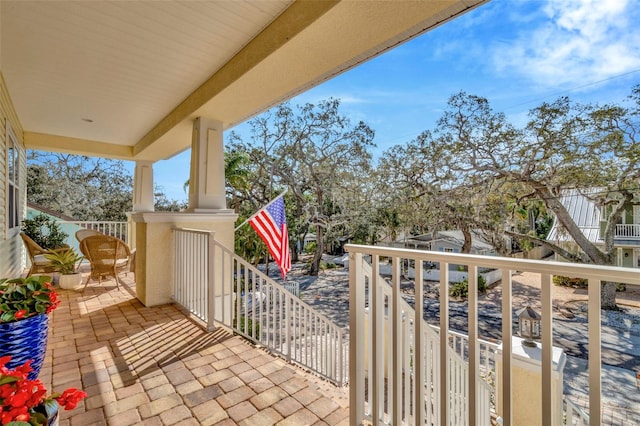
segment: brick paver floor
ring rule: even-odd
[[[206,332],[174,306],[144,307],[135,297],[133,273],[123,279],[127,283],[117,291],[115,281],[91,282],[84,293],[59,289],[62,304],[51,316],[47,355],[40,377],[48,388],[61,391],[69,387],[79,387],[89,395],[75,410],[60,413],[60,426],[112,425],[117,426],[138,425],[348,425],[348,390],[330,384],[222,329],[212,332]]]

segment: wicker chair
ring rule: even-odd
[[[81,243],[84,238],[91,236],[100,235],[105,235],[100,232],[92,229],[80,229],[82,230],[78,230],[75,234],[75,236],[79,243]]]
[[[68,246],[63,247],[51,250],[44,249],[36,243],[36,242],[23,232],[20,233],[20,234],[27,250],[31,265],[30,269],[27,276],[31,276],[33,274],[50,273],[58,271],[58,266],[54,265],[50,260],[46,259],[45,254],[49,253],[69,250]]]
[[[101,283],[102,279],[107,276],[111,276],[115,279],[118,290],[119,288],[119,280],[118,275],[123,272],[128,273],[131,252],[129,248],[121,239],[101,234],[83,238],[80,244],[80,250],[84,256],[90,263],[91,270],[83,289],[84,290],[88,284],[90,279],[94,279]]]

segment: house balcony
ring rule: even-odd
[[[617,224],[615,232],[615,239],[622,241],[636,241],[640,242],[640,224]]]

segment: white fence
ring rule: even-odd
[[[327,318],[310,307],[292,293],[300,289],[294,282],[288,290],[215,241],[211,232],[180,228],[174,230],[174,286],[173,299],[206,324],[209,329],[213,329],[216,323],[231,328],[237,333],[302,366],[339,385],[346,384],[348,343],[344,340],[342,331]]]
[[[405,424],[478,425],[485,423],[489,406],[486,402],[489,390],[482,377],[487,368],[478,337],[478,286],[469,285],[468,312],[468,342],[465,346],[466,369],[451,361],[452,348],[449,321],[448,271],[451,264],[468,266],[469,282],[476,282],[479,268],[500,269],[502,292],[502,341],[511,342],[513,333],[513,314],[516,307],[512,306],[512,271],[532,272],[540,275],[542,316],[540,408],[540,424],[562,424],[562,412],[553,411],[552,371],[553,365],[552,276],[558,275],[588,279],[588,330],[589,418],[592,424],[602,424],[602,384],[600,289],[603,280],[640,285],[640,276],[635,269],[555,262],[353,245],[347,245],[350,269],[350,350],[349,354],[350,424],[361,424],[365,421],[397,425]],[[423,282],[423,263],[439,261],[442,274],[440,278],[440,330],[448,331],[439,333],[435,342],[422,321],[424,310],[422,285],[415,286],[415,313],[407,309],[401,293],[401,265],[408,260],[416,265],[416,282]],[[502,409],[502,420],[505,425],[513,424],[513,392],[511,380],[504,380],[497,399]],[[504,345],[497,375],[510,378],[513,370],[511,345]],[[390,291],[383,290],[379,270],[381,257],[389,258],[393,266]],[[571,408],[566,414],[576,423],[577,415],[584,422],[583,416]],[[416,327],[408,327],[405,318],[412,318]],[[465,392],[454,398],[461,386]],[[371,256],[371,266],[363,259]],[[413,376],[424,379],[412,381]],[[443,363],[439,359],[450,359]]]
[[[365,280],[365,322],[357,328],[364,337],[364,361],[362,369],[366,388],[362,416],[375,424],[379,421],[385,424],[438,424],[442,408],[449,413],[452,425],[470,425],[466,413],[469,408],[468,389],[468,359],[469,350],[468,339],[464,335],[448,330],[448,340],[445,351],[440,350],[439,328],[428,325],[403,298],[394,299],[393,289],[380,274],[380,266],[375,258],[373,266],[364,261],[360,264]],[[479,411],[476,426],[489,426],[492,395],[495,391],[489,384],[483,381],[478,391],[478,403]],[[494,355],[498,346],[484,341],[482,357],[487,378],[495,369]],[[439,394],[444,375],[439,367],[443,356],[445,357],[448,403],[445,409],[439,404]],[[400,324],[395,323],[394,318],[399,318]]]

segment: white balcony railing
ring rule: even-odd
[[[173,299],[212,329],[218,324],[231,328],[235,332],[302,366],[339,385],[346,383],[348,345],[343,336],[343,331],[324,316],[300,300],[294,293],[300,291],[296,282],[285,288],[217,242],[212,232],[181,228],[174,230],[174,282]]]
[[[640,239],[640,224],[617,224],[615,232],[615,239]]]
[[[350,343],[349,348],[350,424],[361,424],[364,420],[377,424],[402,424],[479,425],[487,423],[491,388],[485,381],[488,371],[502,377],[501,393],[493,395],[495,405],[501,406],[502,425],[512,425],[514,416],[512,346],[503,344],[502,354],[496,357],[478,337],[478,286],[469,285],[468,306],[468,340],[456,340],[449,327],[449,265],[466,265],[470,283],[476,283],[479,268],[486,267],[500,270],[502,291],[502,340],[512,342],[514,312],[518,307],[512,306],[512,272],[518,271],[538,273],[541,279],[542,332],[541,347],[541,382],[538,386],[540,424],[561,424],[563,412],[555,409],[553,386],[553,365],[552,276],[558,275],[588,279],[588,330],[589,418],[592,424],[599,424],[602,417],[601,360],[601,319],[600,300],[601,280],[640,285],[640,276],[635,269],[471,255],[352,245],[348,245],[350,282]],[[440,267],[440,329],[448,333],[432,331],[424,322],[423,285],[414,286],[416,311],[408,307],[402,296],[400,265],[410,263],[416,271],[415,282],[423,282],[425,262],[438,262]],[[381,258],[390,259],[392,270],[390,286],[379,274]],[[587,415],[568,404],[569,417],[583,421]]]
[[[56,221],[62,231],[68,234],[66,243],[72,246],[76,243],[75,234],[78,230],[85,229],[95,230],[104,234],[116,237],[128,243],[128,223],[125,221]]]

